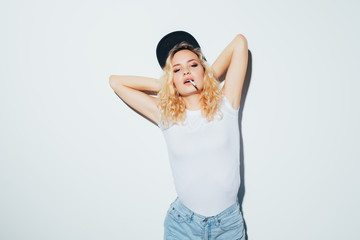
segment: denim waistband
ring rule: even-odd
[[[188,208],[180,201],[179,197],[177,197],[173,203],[169,206],[173,207],[184,216],[187,222],[190,222],[192,218],[195,221],[199,222],[204,225],[209,222],[213,222],[218,226],[222,218],[223,218],[229,215],[233,212],[240,209],[239,208],[238,197],[235,203],[218,214],[214,216],[204,216],[194,212]]]

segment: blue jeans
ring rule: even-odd
[[[167,240],[230,240],[245,240],[245,233],[243,216],[240,210],[238,201],[220,213],[214,216],[208,217],[195,213],[186,207],[177,197],[174,202],[171,203],[164,222],[164,239]]]

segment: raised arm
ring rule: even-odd
[[[219,77],[228,69],[225,79],[224,85],[222,91],[231,104],[234,109],[238,109],[240,105],[241,94],[246,72],[248,60],[248,46],[246,38],[242,34],[238,34],[229,44],[223,51],[212,65],[216,75]]]
[[[154,92],[158,92],[160,88],[160,83],[158,79],[146,77],[138,76],[116,75],[111,75],[109,78],[109,83],[111,87],[123,101],[136,110],[155,123],[159,123],[159,111],[157,107],[156,98],[142,91]]]

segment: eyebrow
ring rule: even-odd
[[[196,62],[196,59],[191,59],[186,62],[189,62],[195,60]],[[174,65],[172,66],[174,67],[178,65],[179,65],[181,64],[176,64]]]

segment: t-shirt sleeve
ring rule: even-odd
[[[231,105],[231,104],[225,95],[224,96],[222,93],[223,99],[224,108],[230,113],[237,116],[240,108],[240,106],[235,110]],[[222,92],[222,89],[224,85],[225,81],[224,80],[221,84],[220,82],[219,88]]]
[[[231,104],[225,95],[223,95],[223,99],[224,109],[225,110],[231,114],[237,116],[240,108],[240,106],[235,110],[231,105]]]

